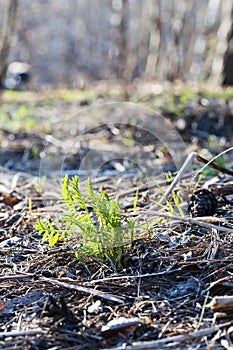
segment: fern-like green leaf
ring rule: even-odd
[[[76,208],[73,199],[69,190],[69,179],[67,174],[62,180],[62,197],[65,203],[67,208],[71,209],[72,211],[76,211]]]
[[[87,207],[85,203],[84,199],[79,189],[79,178],[78,176],[74,176],[70,181],[70,183],[73,199],[79,204],[80,208],[86,211],[87,211]]]
[[[43,241],[47,241],[51,247],[60,240],[77,233],[79,246],[76,257],[80,258],[81,254],[94,256],[98,255],[101,259],[105,257],[116,259],[120,265],[123,244],[131,244],[134,238],[135,228],[135,224],[134,220],[122,223],[120,207],[118,197],[110,198],[105,191],[95,193],[90,179],[85,180],[85,190],[83,195],[80,190],[78,175],[69,180],[68,176],[65,176],[62,181],[62,197],[66,206],[66,210],[61,219],[57,216],[53,225],[49,220],[38,219],[35,226],[39,233],[43,235]],[[77,205],[83,210],[77,211]],[[136,207],[136,199],[134,205]]]
[[[96,197],[94,191],[93,186],[92,186],[90,178],[88,178],[85,182],[86,188],[86,192],[87,198],[88,196],[91,200],[91,198],[95,198]]]

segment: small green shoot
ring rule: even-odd
[[[31,213],[32,210],[32,198],[28,198],[28,208]]]
[[[165,176],[167,184],[171,184],[173,181],[172,174],[173,173],[169,172],[165,174]]]
[[[43,237],[43,241],[48,241],[51,247],[58,242],[68,238],[70,236],[76,234],[79,245],[75,254],[78,259],[83,255],[92,256],[98,256],[98,258],[103,259],[106,257],[118,262],[120,264],[123,245],[131,244],[134,238],[135,224],[135,220],[129,220],[126,222],[122,222],[118,197],[110,199],[105,191],[96,193],[89,179],[85,181],[85,191],[81,194],[78,175],[69,180],[68,175],[62,179],[62,197],[66,210],[60,220],[57,216],[55,223],[51,224],[50,220],[40,219],[36,221],[36,228]]]
[[[180,197],[180,195],[179,197],[175,190],[172,190],[172,198],[174,202],[175,206],[178,210],[180,216],[183,217],[185,216],[181,206],[180,203],[181,205],[182,201]]]
[[[198,178],[195,184],[194,189],[197,189],[199,184],[200,184],[204,176],[203,172],[202,174],[201,172],[198,176]]]
[[[125,145],[129,147],[133,145],[134,141],[133,141],[134,139],[132,133],[133,132],[129,129],[126,129],[125,132],[126,137],[122,137],[124,138],[122,140]]]
[[[157,201],[153,201],[153,202],[172,215],[176,215],[175,208],[178,210],[180,216],[183,217],[185,216],[181,206],[182,200],[182,199],[177,193],[175,190],[172,190],[172,200],[170,201],[165,195],[162,189],[159,186],[160,193],[161,191],[162,196],[165,200],[165,204],[163,204]]]
[[[137,207],[137,203],[139,194],[139,186],[137,186],[136,192],[134,197],[133,206],[134,211],[136,211]]]
[[[41,192],[45,187],[47,177],[45,176],[41,176],[43,177],[36,177],[34,180],[34,184],[33,182],[35,192],[40,193],[41,193]]]
[[[148,237],[150,237],[152,232],[152,228],[150,227],[152,227],[150,223],[149,224],[148,220],[145,220],[144,224],[140,227],[144,229],[147,236]],[[156,221],[158,222],[154,222],[153,225],[154,226],[158,225],[160,221]]]

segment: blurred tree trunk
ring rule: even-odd
[[[142,45],[146,45],[147,53],[145,50],[145,58],[146,62],[145,67],[145,77],[147,78],[156,77],[156,69],[158,62],[159,57],[158,56],[159,49],[161,42],[160,43],[161,37],[161,29],[160,6],[160,0],[155,0],[154,2],[150,1],[148,5],[148,9],[147,18],[142,18],[142,24],[145,28],[148,21],[149,23],[149,31],[148,40],[146,36],[146,40],[142,40]],[[149,21],[147,20],[149,16]]]
[[[128,65],[127,59],[128,55],[127,34],[127,30],[128,10],[128,0],[123,0],[122,2],[120,15],[119,36],[119,46],[118,74],[118,78],[121,79],[126,79],[127,81]]]
[[[222,80],[222,84],[225,85],[233,85],[233,8],[232,6],[231,16],[232,22],[230,30],[228,34],[227,41],[227,49],[224,56],[223,67]]]
[[[7,59],[10,47],[11,38],[15,28],[17,11],[18,1],[19,0],[1,0],[0,3],[0,14],[1,12],[0,20],[0,24],[1,28],[0,33],[0,80],[1,82],[5,74],[7,67]]]

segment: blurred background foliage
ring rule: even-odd
[[[228,85],[233,85],[232,28],[232,0],[100,0],[96,1],[90,0],[39,0],[35,1],[27,0],[0,0],[0,22],[1,26],[0,39],[0,79],[3,80],[6,75],[7,68],[11,62],[17,61],[29,64],[31,77],[30,81],[31,87],[36,87],[49,84],[59,87],[85,88],[89,83],[95,80],[118,79],[129,82],[135,79],[150,80],[157,82],[178,80],[185,81],[208,81],[214,84],[222,83]]]

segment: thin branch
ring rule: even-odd
[[[233,175],[233,171],[222,167],[214,163],[213,162],[220,156],[232,150],[233,150],[233,147],[230,148],[222,152],[210,160],[209,161],[202,157],[196,152],[191,152],[187,157],[185,161],[175,177],[173,181],[166,191],[164,195],[162,197],[159,202],[161,204],[165,204],[166,200],[166,199],[175,187],[177,184],[182,178],[187,170],[193,162],[195,160],[205,164],[200,170],[196,172],[192,180],[192,183],[196,177],[203,172],[203,171],[207,166],[221,172],[231,175]],[[158,206],[157,205],[153,205],[150,209],[154,209]]]
[[[143,342],[136,342],[131,345],[127,346],[124,345],[119,347],[111,348],[111,350],[146,350],[160,348],[165,345],[169,343],[179,343],[197,339],[206,336],[208,336],[218,331],[223,328],[228,327],[232,325],[232,322],[228,322],[218,326],[207,328],[197,331],[191,332],[181,335],[168,337],[163,339],[153,341]],[[101,349],[104,350],[108,350],[106,349]]]
[[[112,294],[107,293],[94,289],[81,286],[60,281],[57,280],[44,277],[39,277],[40,282],[41,281],[50,283],[56,286],[58,286],[69,289],[78,291],[84,293],[97,296],[104,299],[111,301],[118,302],[116,303],[124,304],[124,299],[122,298],[120,298]]]
[[[92,280],[85,283],[91,284],[89,283],[93,284],[101,282],[117,280],[121,280],[126,279],[126,280],[142,278],[146,278],[150,277],[159,276],[176,272],[180,271],[184,268],[182,266],[181,268],[173,269],[168,269],[164,271],[157,272],[144,274],[132,275],[125,275],[113,276],[100,279]]]
[[[233,261],[231,258],[231,260],[227,259],[202,259],[204,260],[192,261],[187,261],[179,262],[180,265],[183,265],[179,268],[174,269],[170,268],[168,269],[163,271],[150,273],[133,275],[125,275],[113,276],[100,279],[91,280],[86,282],[83,283],[85,284],[92,284],[109,281],[120,280],[126,280],[135,279],[148,278],[152,277],[165,275],[177,272],[182,271],[184,267],[203,263],[211,263],[222,262],[226,262],[228,263]],[[209,287],[207,290],[210,289]]]
[[[0,276],[0,281],[8,280],[17,279],[22,279],[35,276],[35,274],[31,273],[27,274],[22,274],[10,275]]]
[[[138,191],[139,191],[139,193],[147,191],[152,189],[157,188],[168,185],[168,182],[166,181],[161,181],[159,182],[158,182],[146,185],[138,188],[139,187],[133,187],[132,189],[120,192],[118,196],[118,198],[120,198],[125,197],[129,195],[134,194]],[[192,176],[193,176],[198,172],[192,172],[182,175],[180,179],[188,179]]]
[[[170,194],[177,184],[181,179],[184,174],[189,166],[191,165],[195,158],[196,158],[197,154],[196,152],[192,152],[186,159],[180,170],[178,172],[173,181],[165,193],[160,200],[159,203],[164,204],[168,195]]]
[[[205,164],[205,166],[199,171],[197,172],[199,173],[204,170],[205,167],[207,166],[213,169],[229,175],[233,176],[233,171],[229,169],[223,167],[212,162],[216,159],[221,155],[225,153],[227,153],[226,152],[222,152],[215,157],[210,160],[209,161],[197,154],[196,156],[196,160]],[[231,148],[230,148],[226,150],[227,152],[229,151],[233,150],[232,146]]]
[[[4,332],[2,332],[0,334],[0,338],[11,337],[16,337],[32,335],[42,334],[46,333],[41,329],[39,328],[37,329],[21,331]]]
[[[151,216],[161,217],[173,220],[185,222],[191,224],[196,225],[210,229],[215,229],[215,230],[229,233],[233,233],[233,229],[228,228],[214,225],[204,221],[200,221],[202,220],[206,220],[206,217],[198,217],[198,220],[190,218],[178,216],[173,215],[160,212],[161,213],[158,213],[154,211],[148,210],[150,211],[146,211],[145,214],[149,214]]]

